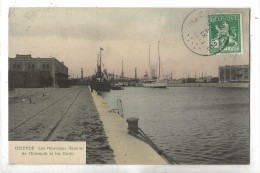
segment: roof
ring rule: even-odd
[[[62,61],[58,61],[55,57],[45,58],[39,58],[41,57],[33,58],[31,55],[31,54],[24,55],[16,54],[16,57],[12,58],[9,57],[9,61],[55,61],[59,63],[64,65],[66,67]]]

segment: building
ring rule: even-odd
[[[250,76],[249,65],[233,65],[231,66],[227,65],[225,66],[220,66],[219,69],[219,81],[220,83],[225,82],[249,82]]]
[[[27,55],[21,55],[17,54],[15,58],[10,58],[9,56],[9,85],[12,85],[12,87],[33,87],[54,86],[58,85],[59,81],[68,79],[68,69],[64,64],[64,63],[59,61],[55,58],[54,57],[50,58],[35,58],[31,57],[31,54]]]

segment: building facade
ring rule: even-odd
[[[10,58],[9,56],[9,79],[12,82],[13,86],[23,87],[24,84],[26,88],[26,86],[29,87],[36,87],[42,85],[41,82],[43,81],[47,82],[49,80],[53,86],[57,85],[59,80],[69,79],[68,78],[68,69],[64,64],[64,63],[59,61],[55,58],[54,57],[50,58],[33,58],[30,54],[28,55],[21,55],[17,54],[15,58]],[[21,82],[16,82],[17,80]]]
[[[220,66],[219,69],[219,81],[220,83],[229,82],[249,82],[250,76],[250,72],[249,65],[234,65],[230,66],[229,65],[225,66]]]

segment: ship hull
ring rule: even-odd
[[[94,84],[94,89],[97,91],[102,91],[107,92],[105,91],[110,91],[111,87],[110,82],[99,82]]]
[[[143,86],[143,87],[148,88],[166,88],[167,86],[167,81],[161,80],[156,80],[158,81],[144,83]]]
[[[123,90],[124,88],[120,86],[113,86],[112,84],[111,89],[112,90]]]

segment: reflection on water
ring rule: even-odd
[[[191,87],[175,87],[164,89],[160,89],[132,87],[125,87],[125,90],[106,92],[101,95],[113,108],[117,108],[116,101],[118,97],[123,101],[124,118],[135,117],[139,118],[139,125],[154,142],[170,156],[182,164],[249,164],[249,89],[239,88],[213,88]]]

